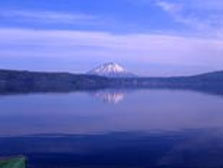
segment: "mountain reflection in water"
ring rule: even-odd
[[[99,90],[101,91],[97,91],[90,94],[93,96],[93,97],[101,99],[102,101],[108,103],[113,104],[117,104],[124,100],[125,95],[124,91],[118,90]]]
[[[189,91],[167,90],[134,90],[131,94],[124,90],[123,93],[127,93],[121,103],[114,105],[100,101],[91,97],[88,92],[82,92],[58,94],[38,94],[20,95],[2,96],[0,100],[0,136],[15,136],[35,134],[55,134],[59,133],[68,134],[93,134],[115,132],[149,131],[153,130],[172,131],[176,131],[184,129],[215,128],[223,128],[223,98],[220,96],[216,96]]]
[[[97,92],[81,92],[58,94],[39,94],[17,95],[1,96],[0,103],[0,156],[8,156],[23,155],[28,157],[28,168],[142,168],[218,168],[223,167],[223,115],[222,111],[223,107],[223,97],[196,92],[183,90],[151,90],[135,90],[129,95],[127,91],[115,90],[105,90]],[[96,99],[101,97],[111,103],[105,103]],[[126,94],[124,99],[119,103],[122,97]],[[114,107],[113,103],[117,103]]]

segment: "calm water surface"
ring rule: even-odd
[[[64,168],[91,168],[95,167],[100,168],[108,167],[117,168],[121,167],[138,168],[179,168],[184,167],[188,168],[223,167],[223,97],[219,95],[210,95],[198,92],[174,90],[103,90],[95,92],[82,92],[55,94],[0,95],[0,156],[26,155],[28,159],[28,167],[55,168],[59,167]]]

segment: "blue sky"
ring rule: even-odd
[[[223,69],[223,0],[109,0],[37,0],[0,0],[0,68],[9,69],[22,69],[44,71],[55,71],[84,72],[99,64],[112,61],[117,62],[125,66],[130,70],[140,75],[155,76],[189,75],[203,72]]]

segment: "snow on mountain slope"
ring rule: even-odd
[[[88,72],[88,74],[103,76],[108,77],[134,77],[135,75],[129,72],[124,68],[120,65],[116,63],[110,62],[111,63],[106,63],[95,68]]]

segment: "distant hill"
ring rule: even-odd
[[[192,77],[194,78],[205,79],[212,80],[223,81],[223,71],[218,71],[214,72],[206,73],[194,76]]]
[[[203,91],[218,94],[223,94],[223,71],[209,73],[187,77],[165,77],[161,78],[155,77],[151,78],[147,77],[120,77],[114,78],[103,77],[95,75],[82,74],[60,73],[33,72],[26,71],[0,70],[0,94],[9,93],[13,93],[36,92],[68,92],[78,90],[92,90],[110,88],[135,88],[133,89],[142,88],[162,88],[181,89],[185,89]]]
[[[84,89],[93,89],[102,88],[107,86],[107,80],[108,79],[97,76],[89,75],[84,75],[65,73],[54,73],[36,72],[22,71],[4,70],[0,70],[0,91],[1,93],[14,92],[39,92],[64,91],[68,91]]]

